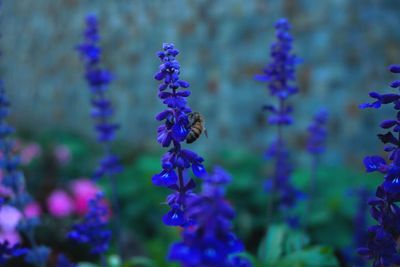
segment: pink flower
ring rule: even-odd
[[[47,206],[50,213],[52,215],[59,218],[62,217],[70,216],[74,209],[74,204],[72,199],[71,198],[65,191],[61,190],[56,190],[52,192],[52,194],[48,197],[47,202]]]
[[[15,230],[19,222],[22,218],[22,215],[20,211],[14,207],[13,207],[9,205],[5,205],[1,207],[0,212],[0,229],[4,232],[11,232]]]
[[[85,215],[88,210],[88,202],[91,198],[92,200],[100,190],[96,185],[95,183],[90,180],[84,178],[74,181],[71,186],[74,199],[75,207],[75,211],[80,215]]]
[[[25,206],[24,213],[25,217],[29,219],[32,218],[38,218],[42,214],[42,210],[40,206],[37,202],[32,202]]]
[[[20,154],[21,163],[25,165],[29,164],[34,158],[39,156],[41,153],[41,147],[36,143],[30,143],[22,148]]]
[[[57,145],[54,150],[54,156],[59,164],[61,165],[65,165],[69,163],[71,159],[71,151],[68,146],[64,145]]]

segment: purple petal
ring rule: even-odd
[[[389,85],[393,88],[397,88],[400,87],[400,80],[396,80],[394,81]]]
[[[394,65],[390,65],[389,67],[389,71],[393,73],[400,73],[400,65],[392,64]]]
[[[163,216],[163,223],[169,226],[180,226],[184,224],[185,220],[183,211],[178,208],[172,208],[168,213]]]
[[[172,112],[171,110],[166,110],[161,112],[156,116],[156,120],[160,121],[166,119],[170,114],[171,116]]]
[[[176,93],[178,96],[187,97],[192,93],[189,91],[181,91]]]
[[[198,163],[192,163],[192,170],[195,176],[199,177],[200,178],[204,177],[207,173],[203,165]]]
[[[381,128],[387,129],[392,127],[398,122],[395,120],[387,120],[383,121],[380,125]]]
[[[368,156],[364,158],[363,162],[367,172],[372,172],[376,171],[380,169],[381,165],[386,165],[386,163],[384,159],[382,157],[378,156]]]
[[[172,138],[177,141],[180,142],[186,139],[186,137],[188,133],[188,131],[185,126],[180,123],[176,123],[172,128]]]
[[[164,99],[169,97],[173,94],[169,92],[163,92],[165,91],[161,92],[158,94],[159,98]]]
[[[161,72],[156,73],[156,76],[155,74],[154,79],[158,80],[162,80],[165,76],[165,74],[164,73],[160,71]]]
[[[187,88],[191,85],[187,82],[182,80],[179,80],[178,83],[180,87],[185,88]]]
[[[163,170],[161,173],[157,174],[152,177],[152,181],[154,185],[166,187],[170,186],[176,183],[177,181],[177,176],[174,170]]]

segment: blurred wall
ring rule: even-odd
[[[296,148],[300,148],[304,141],[305,130],[313,112],[325,105],[330,111],[330,155],[326,157],[329,162],[360,162],[360,154],[376,152],[378,142],[374,135],[378,130],[377,123],[385,114],[358,110],[357,105],[368,100],[367,91],[383,88],[393,79],[386,71],[386,65],[400,62],[400,15],[400,1],[382,0],[327,0],[323,1],[305,0],[167,0],[105,0],[101,1],[77,0],[4,0],[1,24],[2,40],[1,74],[13,104],[13,119],[18,127],[31,129],[38,133],[57,128],[93,136],[88,109],[89,94],[82,76],[83,68],[73,48],[80,41],[85,13],[96,12],[101,20],[102,45],[104,49],[104,64],[117,76],[109,92],[117,109],[116,120],[123,125],[118,136],[133,146],[154,145],[157,125],[153,117],[163,108],[157,97],[157,82],[152,78],[160,62],[155,55],[163,42],[174,42],[181,52],[178,58],[182,65],[182,78],[191,83],[190,106],[205,115],[210,138],[197,145],[203,149],[210,151],[232,147],[243,147],[261,150],[265,148],[275,130],[266,124],[260,107],[271,100],[264,86],[252,80],[268,61],[269,46],[274,36],[273,22],[284,15],[293,23],[293,34],[296,38],[295,51],[304,61],[297,72],[301,93],[293,98],[297,123],[286,131]]]

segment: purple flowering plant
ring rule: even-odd
[[[190,217],[196,222],[192,225],[184,228],[182,235],[182,241],[176,242],[171,246],[169,254],[169,260],[181,262],[182,266],[192,267],[199,266],[215,267],[219,266],[224,267],[249,267],[253,265],[246,258],[236,255],[244,250],[244,246],[232,231],[232,226],[231,222],[234,217],[234,210],[224,197],[225,193],[225,186],[231,181],[231,177],[225,170],[220,167],[216,167],[213,173],[204,177],[203,189],[201,193],[190,201],[187,208],[190,213]]]
[[[293,110],[292,106],[288,101],[289,97],[298,92],[298,88],[295,85],[295,72],[296,66],[300,61],[298,57],[292,53],[292,46],[293,38],[290,32],[291,27],[287,19],[280,19],[275,23],[276,35],[276,40],[271,46],[270,54],[271,60],[269,64],[263,69],[263,74],[257,75],[256,80],[266,83],[271,96],[277,98],[277,104],[274,105],[270,104],[264,106],[264,109],[270,113],[268,120],[269,124],[277,126],[277,136],[268,149],[266,153],[266,158],[274,160],[274,171],[271,178],[266,183],[266,190],[272,194],[272,203],[269,209],[269,218],[272,212],[271,210],[277,206],[284,207],[293,207],[302,194],[291,183],[292,164],[289,160],[289,150],[284,139],[284,127],[293,123],[293,119],[291,114]]]
[[[379,126],[387,132],[378,135],[378,137],[385,146],[384,151],[388,153],[388,158],[386,161],[383,157],[376,155],[365,157],[363,161],[367,172],[378,172],[384,175],[382,183],[376,189],[375,196],[368,201],[371,216],[376,220],[377,224],[369,227],[367,233],[368,237],[366,243],[358,249],[359,254],[373,261],[373,267],[386,267],[400,264],[400,256],[397,246],[397,241],[400,235],[400,210],[398,203],[400,200],[400,182],[399,178],[400,170],[400,142],[399,138],[400,126],[399,120],[400,116],[400,95],[396,93],[381,94],[376,92],[371,92],[369,95],[375,100],[371,103],[360,104],[360,108],[373,108],[378,109],[385,105],[392,105],[396,113],[396,118],[384,120]],[[400,73],[400,65],[390,65],[389,71],[396,74]],[[396,80],[390,84],[391,88],[396,89],[400,87],[400,82]]]
[[[84,32],[84,42],[76,47],[85,65],[85,77],[92,96],[91,102],[92,106],[91,116],[95,121],[95,129],[97,133],[97,139],[102,145],[104,152],[103,158],[100,161],[99,167],[95,171],[92,178],[96,181],[106,176],[109,178],[112,191],[111,197],[114,223],[113,231],[116,238],[116,246],[117,252],[121,257],[121,236],[120,232],[121,224],[120,219],[118,191],[118,187],[116,175],[120,174],[123,169],[119,157],[113,153],[111,145],[115,137],[115,131],[119,128],[118,124],[112,122],[112,117],[115,113],[111,102],[106,96],[112,77],[111,73],[100,65],[101,55],[101,49],[99,45],[100,39],[98,21],[95,15],[90,14],[86,18],[86,28]],[[91,253],[100,255],[103,267],[105,265],[104,254],[108,250],[111,239],[111,232],[107,227],[108,208],[105,204],[103,194],[98,194],[94,199],[89,200],[89,211],[83,220],[79,223],[74,225],[68,237],[80,243],[88,243],[91,247]]]
[[[179,53],[174,44],[168,43],[163,43],[163,50],[157,54],[161,62],[159,69],[154,78],[160,82],[158,90],[158,96],[166,106],[165,110],[159,113],[156,117],[157,121],[163,122],[158,128],[157,142],[163,147],[169,148],[168,152],[164,154],[161,161],[162,171],[151,178],[154,185],[168,188],[174,192],[167,197],[167,203],[171,210],[163,216],[163,223],[170,226],[183,226],[189,224],[191,219],[186,211],[187,202],[195,196],[193,190],[196,185],[194,181],[190,176],[189,171],[199,178],[203,177],[206,173],[203,163],[203,158],[199,156],[194,152],[182,147],[190,130],[189,114],[193,111],[188,107],[186,98],[190,95],[189,87],[189,83],[180,79],[180,65],[176,58]]]

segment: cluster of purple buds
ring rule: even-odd
[[[291,27],[287,19],[280,19],[275,23],[277,41],[271,45],[271,49],[270,53],[271,61],[263,70],[263,74],[256,76],[256,80],[266,82],[268,86],[271,95],[277,97],[279,101],[279,106],[267,105],[263,107],[272,113],[269,118],[269,124],[287,125],[291,124],[293,120],[291,116],[292,108],[289,104],[284,102],[286,99],[298,91],[297,87],[292,84],[296,80],[295,73],[296,66],[300,61],[296,55],[291,54],[293,38],[290,33]]]
[[[298,57],[291,53],[293,39],[290,33],[290,23],[285,19],[279,19],[275,25],[277,41],[272,44],[270,53],[271,61],[264,69],[262,74],[256,76],[256,80],[266,82],[271,96],[277,97],[277,105],[267,105],[263,108],[271,113],[268,119],[269,123],[278,127],[278,135],[267,151],[266,156],[275,160],[275,171],[272,177],[266,184],[266,190],[272,192],[276,193],[277,200],[281,206],[293,206],[302,195],[298,190],[294,188],[290,181],[292,170],[292,166],[288,159],[289,152],[283,139],[282,127],[286,125],[292,124],[293,120],[291,115],[292,109],[291,105],[287,101],[288,97],[294,94],[298,91],[297,87],[293,84],[295,81],[295,68],[299,61]]]
[[[108,228],[107,222],[109,215],[108,208],[105,203],[103,194],[98,193],[95,198],[89,201],[89,211],[85,216],[82,222],[74,225],[68,236],[69,238],[78,242],[78,243],[89,244],[91,248],[90,253],[98,255],[102,254],[108,250],[111,239],[111,232]]]
[[[370,199],[368,203],[371,207],[371,216],[377,221],[377,225],[372,226],[368,230],[368,237],[366,246],[358,249],[358,253],[373,261],[373,267],[386,267],[400,264],[400,255],[397,248],[397,241],[400,236],[400,207],[397,205],[400,200],[400,142],[399,138],[400,126],[400,94],[396,93],[380,94],[372,91],[369,95],[376,100],[374,102],[361,105],[360,108],[379,108],[383,105],[392,104],[397,113],[394,119],[385,120],[381,123],[380,127],[388,131],[377,136],[385,145],[384,151],[389,153],[388,162],[380,156],[369,156],[365,157],[364,162],[367,172],[379,172],[384,174],[384,179],[381,185],[376,190],[375,197]],[[393,65],[388,68],[393,73],[400,73],[400,65]],[[400,81],[397,80],[391,83],[392,88],[400,88]]]
[[[190,126],[189,115],[192,111],[187,105],[186,98],[190,95],[190,91],[185,89],[190,86],[186,81],[180,80],[180,64],[175,58],[179,53],[173,44],[165,43],[162,50],[157,54],[162,63],[159,68],[159,70],[155,75],[155,79],[162,82],[159,86],[159,97],[166,106],[166,109],[157,115],[156,119],[164,123],[158,127],[158,132],[157,141],[164,147],[168,147],[169,151],[162,157],[162,171],[152,177],[152,181],[155,185],[169,188],[175,192],[166,198],[171,210],[163,217],[163,221],[166,225],[175,226],[183,226],[189,223],[190,219],[186,213],[186,203],[196,195],[192,191],[195,187],[195,182],[189,175],[190,168],[194,175],[200,178],[206,174],[202,158],[192,151],[182,148],[182,144],[190,131]]]
[[[93,178],[98,179],[106,175],[112,176],[121,172],[122,168],[119,157],[111,153],[109,145],[115,138],[115,133],[119,126],[118,124],[111,122],[111,118],[114,114],[114,110],[111,101],[107,99],[105,94],[108,89],[113,77],[109,71],[100,66],[101,53],[101,49],[99,45],[100,37],[98,29],[98,23],[96,15],[88,15],[86,18],[86,29],[84,33],[85,40],[82,44],[78,45],[77,49],[86,68],[85,77],[89,86],[92,96],[91,105],[92,103],[92,110],[91,115],[96,122],[95,129],[97,133],[97,140],[104,144],[105,150],[106,152],[104,157],[100,162],[98,169],[94,173]]]
[[[177,261],[186,267],[195,267],[199,266],[212,267],[248,267],[252,266],[250,261],[236,254],[243,251],[243,246],[241,242],[232,231],[232,227],[231,222],[234,217],[234,211],[230,204],[224,199],[225,191],[224,186],[229,183],[231,179],[230,175],[221,168],[217,167],[212,175],[205,176],[202,193],[188,202],[188,209],[190,216],[194,221],[192,225],[185,227],[182,234],[183,240],[175,243],[170,247],[169,258],[172,261]]]

